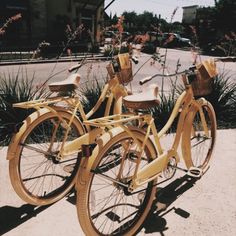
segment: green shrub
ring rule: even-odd
[[[236,84],[232,79],[232,75],[229,75],[225,73],[220,73],[214,80],[212,93],[210,95],[204,96],[213,106],[216,114],[217,123],[217,127],[220,129],[227,128],[236,128],[236,111],[235,113],[236,107]],[[183,91],[184,87],[180,85],[177,89],[175,93],[179,94]]]
[[[94,107],[98,100],[101,94],[103,87],[105,83],[104,82],[100,83],[99,82],[97,79],[93,79],[85,84],[85,86],[81,88],[81,92],[82,96],[81,98],[81,102],[83,106],[85,113],[87,113]],[[101,105],[101,106],[97,111],[92,117],[93,118],[101,117],[104,116],[104,112],[106,103],[106,98],[105,100]]]
[[[26,109],[14,108],[13,105],[15,103],[27,101],[40,98],[45,97],[47,94],[45,86],[35,86],[34,82],[35,78],[33,74],[32,78],[28,78],[27,71],[25,71],[20,68],[16,74],[0,75],[0,142],[7,143],[9,139],[14,131],[16,125],[21,123],[29,114],[33,112],[32,108],[27,110]]]
[[[160,104],[157,106],[151,109],[150,112],[152,112],[153,116],[155,120],[155,124],[158,130],[160,131],[164,126],[167,122],[170,116],[175,104],[175,100],[173,96],[172,97],[172,93],[166,94],[162,93],[160,97]],[[176,129],[177,120],[176,119],[168,132],[174,132]]]
[[[219,76],[215,78],[213,86],[213,91],[210,95],[205,98],[210,101],[214,108],[216,114],[218,126],[218,128],[236,128],[236,83],[232,81],[232,76],[229,75],[225,73],[224,73],[217,75]]]

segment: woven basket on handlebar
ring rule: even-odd
[[[125,84],[126,84],[132,81],[133,77],[132,68],[132,64],[130,60],[128,52],[124,54],[119,54],[116,59],[119,65],[119,69],[118,72],[115,72],[114,68],[112,63],[109,63],[106,68],[107,68],[108,73],[111,78],[117,76],[118,79],[120,83]]]
[[[214,78],[217,74],[216,65],[214,61],[212,60],[208,60],[203,62],[199,65],[197,65],[197,68],[194,74],[196,78],[192,80],[191,84],[192,86],[193,93],[196,97],[209,95],[212,91],[213,87],[213,80]]]

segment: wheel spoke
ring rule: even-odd
[[[81,192],[88,197],[88,203],[83,203],[84,206],[88,206],[88,213],[90,218],[89,222],[92,224],[92,228],[100,235],[122,235],[128,232],[132,227],[136,225],[143,213],[147,214],[147,205],[150,204],[151,195],[154,196],[154,181],[139,188],[133,192],[129,192],[129,180],[134,174],[137,163],[134,154],[136,153],[135,149],[139,145],[135,145],[133,139],[128,136],[128,137],[115,142],[111,140],[111,145],[108,146],[105,152],[101,155],[97,166],[90,172],[91,180],[90,184],[86,187],[90,193]],[[140,166],[145,166],[150,161],[148,151],[146,149],[141,158]],[[78,196],[77,200],[84,199],[83,197]],[[80,206],[78,212],[83,211]],[[83,219],[85,217],[82,212]]]
[[[193,118],[192,123],[192,131],[195,131],[190,133],[193,135],[191,136],[190,137],[191,152],[191,156],[192,162],[194,167],[203,168],[207,165],[211,157],[212,151],[214,146],[215,138],[216,127],[214,110],[210,107],[212,106],[208,104],[202,106],[202,116],[204,116],[204,123],[205,125],[202,124],[202,118],[199,112],[200,111],[197,111]],[[209,138],[206,134],[206,131],[209,135]],[[204,127],[208,130],[204,130],[203,128]]]

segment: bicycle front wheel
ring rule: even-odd
[[[141,226],[149,212],[156,190],[155,186],[156,180],[151,181],[133,192],[129,192],[127,187],[130,179],[134,174],[135,168],[137,164],[137,145],[133,139],[125,132],[123,132],[113,138],[100,150],[90,173],[89,173],[85,183],[81,183],[77,181],[78,192],[77,193],[77,211],[80,223],[81,226],[86,235],[134,235],[135,233]],[[141,167],[152,161],[151,156],[155,151],[154,146],[150,150],[150,145],[142,155],[140,166]],[[138,137],[139,142],[142,142],[145,134],[135,133],[135,136]]]
[[[216,119],[214,110],[211,104],[208,102],[200,107],[202,108],[202,113],[200,114],[200,110],[196,110],[192,112],[188,115],[186,120],[187,124],[192,124],[184,130],[183,138],[184,142],[184,147],[182,148],[186,151],[187,149],[187,155],[189,156],[190,166],[197,167],[203,169],[207,166],[211,158],[216,138]],[[206,129],[204,130],[204,119],[206,125],[205,124]],[[201,114],[205,117],[201,117]]]
[[[66,195],[74,185],[74,180],[79,164],[78,153],[67,156],[61,160],[57,160],[56,156],[60,149],[65,133],[65,126],[59,118],[60,117],[68,123],[68,122],[71,117],[71,113],[64,111],[57,111],[57,114],[50,112],[45,113],[34,120],[26,129],[20,138],[17,145],[15,157],[10,160],[9,167],[10,178],[14,189],[21,199],[30,204],[37,205],[46,205],[54,203]],[[73,140],[83,134],[84,130],[80,122],[75,118],[71,125],[66,142]]]

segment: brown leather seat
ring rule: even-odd
[[[50,91],[55,92],[68,91],[72,91],[79,87],[80,77],[80,75],[76,73],[74,74],[73,74],[68,77],[65,80],[57,82],[52,82],[54,83],[49,84],[49,87]]]
[[[146,109],[154,107],[160,104],[160,102],[158,98],[158,86],[156,85],[150,85],[147,89],[146,91],[136,94],[127,96],[123,98],[123,104],[128,108],[136,110],[141,109]]]

